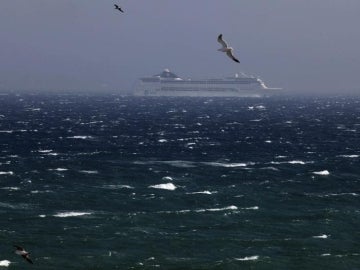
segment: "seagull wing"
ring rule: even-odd
[[[14,246],[17,250],[21,251],[25,250],[23,248],[17,245],[14,245]]]
[[[226,42],[222,39],[222,35],[221,33],[218,37],[217,41],[224,47],[222,48],[227,48],[228,46]]]
[[[236,58],[234,56],[232,52],[232,50],[230,50],[225,53],[234,61],[238,63],[240,63],[240,61]]]
[[[30,263],[33,264],[33,263],[28,254],[24,255],[22,255],[23,258]]]

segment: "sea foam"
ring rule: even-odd
[[[330,174],[328,170],[325,170],[321,171],[317,171],[312,173],[318,175],[324,175],[322,176],[329,175]]]
[[[324,235],[313,236],[313,238],[323,239],[327,239],[329,236],[330,235],[322,234]]]
[[[60,212],[52,216],[56,217],[60,217],[62,218],[69,217],[75,217],[87,215],[91,215],[93,213],[87,212],[81,212],[72,211],[68,212]]]
[[[151,188],[161,189],[170,190],[175,190],[177,187],[172,183],[166,183],[164,184],[152,185],[148,187]]]
[[[0,266],[6,267],[10,267],[8,266],[12,263],[8,260],[4,260],[0,261]]]
[[[253,256],[251,256],[240,258],[235,258],[235,260],[242,261],[251,261],[258,260],[259,258],[259,256],[257,255]]]
[[[8,172],[4,171],[0,171],[0,175],[13,175],[15,174],[11,171],[6,171]]]

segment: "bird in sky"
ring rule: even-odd
[[[16,254],[21,256],[27,261],[32,264],[33,264],[32,260],[31,260],[29,255],[30,253],[28,252],[23,248],[19,246],[15,245],[13,246],[16,248],[15,253]]]
[[[222,45],[222,48],[218,49],[218,51],[225,52],[227,55],[228,56],[234,61],[238,63],[240,63],[240,62],[233,54],[233,48],[228,46],[228,44],[222,39],[222,35],[221,33],[218,37],[217,41]]]
[[[114,4],[115,8],[116,9],[123,13],[125,12],[120,8],[122,7],[120,7],[116,4]]]

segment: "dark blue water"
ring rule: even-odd
[[[261,99],[183,98],[140,98],[115,96],[0,94],[0,269],[22,269],[30,267],[38,269],[360,269],[360,99],[340,97],[324,98],[273,98]],[[22,245],[32,253],[33,267],[13,252],[13,244]]]

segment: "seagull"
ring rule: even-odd
[[[33,264],[33,263],[29,256],[30,253],[24,250],[25,249],[19,246],[15,245],[13,246],[16,248],[15,252],[16,254],[21,256],[27,261],[32,264]]]
[[[224,52],[234,61],[238,63],[240,63],[240,61],[236,58],[234,57],[233,53],[233,49],[232,47],[228,47],[227,43],[222,39],[222,35],[221,33],[218,37],[217,41],[222,45],[222,48],[218,49],[218,51]]]
[[[124,11],[120,8],[122,7],[120,7],[116,4],[114,4],[115,8],[116,9],[124,13]]]

